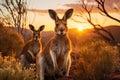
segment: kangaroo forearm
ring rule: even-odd
[[[50,53],[53,64],[55,70],[58,66],[55,54],[54,52],[50,50]]]

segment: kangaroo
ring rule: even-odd
[[[41,53],[38,58],[39,58],[38,60],[40,68],[39,71],[40,69],[40,80],[45,80],[47,76],[52,77],[52,80],[56,78],[58,77],[56,76],[69,76],[69,72],[71,65],[71,58],[70,54],[72,49],[71,42],[67,33],[68,32],[67,21],[72,15],[73,11],[73,9],[70,9],[66,11],[62,19],[60,19],[57,15],[57,13],[53,10],[49,9],[48,11],[50,16],[55,22],[55,26],[54,30],[55,35],[54,36],[48,43]]]
[[[29,27],[33,32],[33,38],[27,42],[23,48],[22,52],[20,54],[20,61],[23,67],[27,67],[28,68],[30,64],[36,63],[36,58],[37,54],[41,52],[42,50],[41,37],[40,32],[44,29],[44,25],[40,26],[38,30],[35,30],[34,26],[30,24]]]

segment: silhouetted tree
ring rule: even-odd
[[[83,18],[84,20],[87,21],[87,23],[88,23],[93,26],[94,29],[96,34],[96,33],[101,36],[105,41],[109,42],[110,44],[117,45],[117,43],[113,35],[112,35],[112,33],[104,28],[103,26],[98,23],[95,23],[95,22],[94,23],[92,18],[92,13],[94,9],[96,9],[96,6],[94,4],[95,1],[94,0],[87,0],[87,2],[85,0],[81,0],[81,2],[82,3],[80,8],[79,14],[80,14],[81,17]],[[93,2],[93,4],[90,5],[87,2]],[[100,1],[104,1],[104,0],[100,0]],[[106,33],[107,35],[103,34]],[[73,19],[74,21],[77,21]],[[86,14],[86,16],[84,16]],[[99,0],[98,0],[99,1]],[[100,8],[101,8],[101,7]],[[79,15],[78,15],[79,16]]]
[[[18,32],[21,33],[20,28],[24,28],[22,27],[26,26],[26,19],[27,15],[26,6],[27,3],[26,0],[2,0],[1,3],[1,7],[3,8],[0,8],[0,12],[2,17],[3,18],[5,23],[7,23],[7,24],[18,28]]]
[[[94,0],[96,1],[98,6],[97,7],[101,12],[101,14],[110,18],[111,19],[116,21],[120,23],[120,19],[117,18],[112,16],[112,14],[111,16],[105,6],[105,4],[107,0]],[[114,4],[111,4],[111,7],[113,5],[114,10],[119,14],[120,10],[119,11],[120,5]],[[116,0],[116,2],[117,2],[117,1]],[[112,3],[112,2],[111,1],[111,3]]]

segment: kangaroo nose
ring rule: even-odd
[[[65,30],[62,29],[59,31],[63,32]]]
[[[39,36],[35,36],[37,40],[38,37]]]
[[[39,36],[40,35],[36,34],[34,36],[34,40],[38,40]]]

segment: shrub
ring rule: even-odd
[[[76,80],[80,80],[78,79],[83,80],[110,80],[110,75],[114,70],[115,62],[116,64],[118,57],[117,59],[118,51],[119,50],[114,49],[114,48],[103,41],[95,41],[91,42],[85,45],[81,48],[79,54],[80,52],[80,58],[77,65],[77,69],[74,71],[75,77],[76,75]]]
[[[0,55],[0,80],[37,80],[37,78],[35,74],[35,70],[34,72],[35,68],[26,69],[22,69],[22,68],[21,64],[17,61],[16,60],[14,57],[6,57],[3,59]]]
[[[24,40],[23,40],[21,35],[19,34],[14,30],[9,28],[3,27],[1,27],[0,32],[0,49],[2,53],[3,51],[3,56],[13,55],[11,54],[14,53],[19,53],[21,50],[24,44]]]

